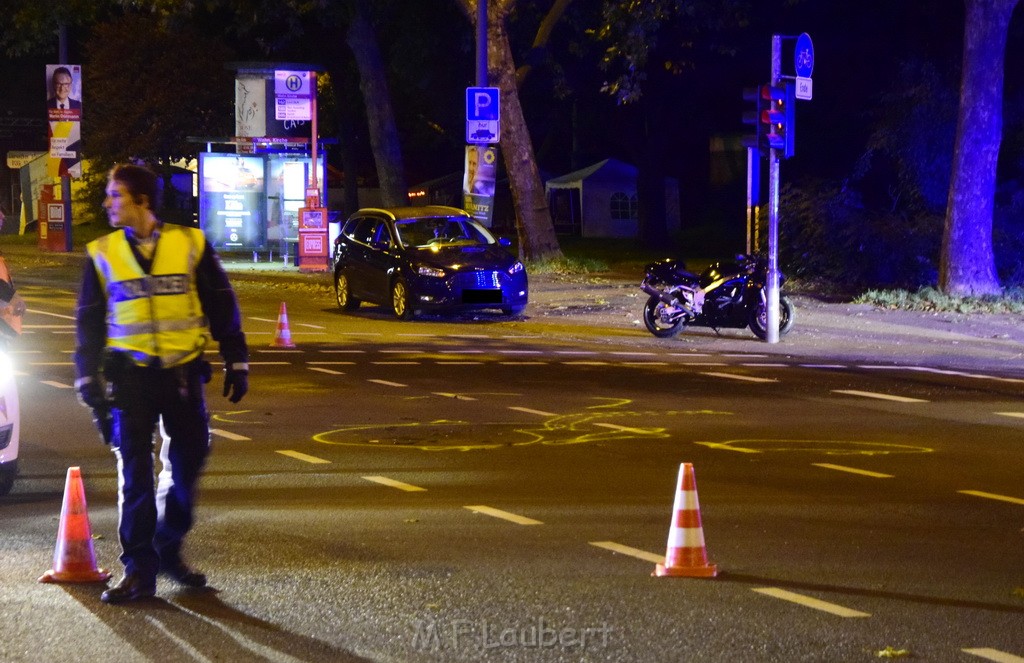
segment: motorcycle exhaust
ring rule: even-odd
[[[667,305],[679,308],[689,316],[695,316],[696,314],[691,308],[670,293],[658,289],[643,281],[640,287],[646,294],[657,297]]]

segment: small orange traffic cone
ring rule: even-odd
[[[105,570],[97,567],[80,467],[70,467],[67,472],[65,490],[52,569],[39,578],[39,582],[99,582],[108,580],[112,575]]]
[[[287,311],[285,302],[281,302],[277,329],[274,340],[273,347],[292,348],[296,347],[292,340],[289,327]]]
[[[665,564],[657,564],[653,575],[660,576],[687,577],[713,577],[717,575],[717,565],[708,563],[693,467],[691,463],[683,463],[680,467],[677,492],[675,496],[672,521],[669,532]]]

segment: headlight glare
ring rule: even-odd
[[[439,278],[444,278],[445,274],[444,270],[439,268],[424,265],[418,267],[418,274],[421,276]]]

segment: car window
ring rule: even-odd
[[[447,245],[490,244],[495,240],[483,227],[468,219],[459,217],[430,217],[428,218],[410,219],[396,222],[396,227],[401,243],[407,247],[419,247]]]
[[[370,244],[373,239],[375,232],[380,221],[372,217],[358,217],[349,221],[342,232],[348,237],[354,241],[365,244]]]
[[[394,245],[390,231],[386,222],[382,221],[379,221],[373,232],[373,240],[389,247]]]

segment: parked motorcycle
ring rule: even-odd
[[[640,286],[650,297],[644,308],[643,317],[646,328],[657,337],[673,337],[688,325],[709,327],[713,329],[749,327],[758,338],[765,339],[767,335],[767,261],[764,257],[740,254],[732,261],[715,262],[698,275],[688,271],[682,261],[670,259],[648,264],[645,269],[646,274]],[[779,336],[789,333],[794,323],[794,309],[788,298],[780,294],[779,303]],[[785,278],[780,274],[780,287]]]

